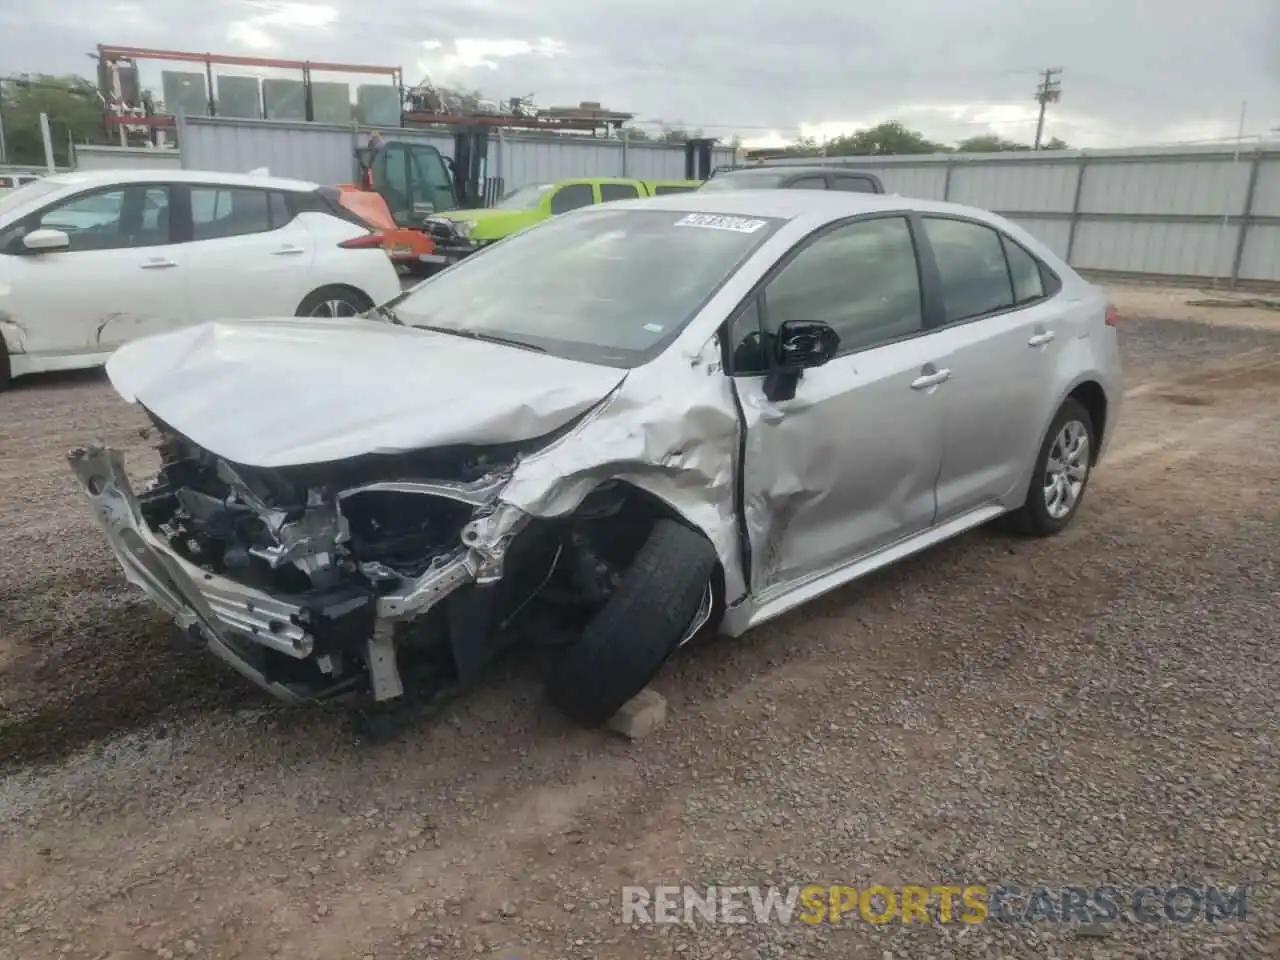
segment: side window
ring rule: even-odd
[[[805,177],[795,180],[786,186],[790,189],[807,189],[826,190],[827,186],[825,178],[818,176],[813,177]]]
[[[847,192],[875,193],[874,183],[865,177],[836,176],[833,180],[832,189]]]
[[[923,219],[925,234],[932,248],[942,283],[946,323],[954,322],[976,317],[1013,306],[1013,288],[1000,237],[994,229],[975,222],[929,217]]]
[[[631,184],[620,184],[602,183],[600,186],[601,202],[607,202],[616,200],[635,199],[639,198],[639,192],[636,186]]]
[[[258,189],[194,186],[190,189],[192,221],[192,239],[196,241],[215,239],[266,232],[272,229],[268,205],[268,191]]]
[[[1007,237],[1001,237],[1013,284],[1015,303],[1019,305],[1042,299],[1045,295],[1045,286],[1039,262],[1021,246]]]
[[[161,187],[148,187],[142,197],[141,226],[138,236],[141,241],[140,245],[154,245],[170,243],[170,210],[168,189]]]
[[[406,157],[410,163],[409,190],[413,213],[435,212],[448,209],[453,205],[452,181],[436,148],[416,144],[406,147]]]
[[[690,192],[698,188],[694,186],[678,185],[660,185],[654,188],[654,195],[662,195],[676,193]]]
[[[913,240],[907,220],[899,216],[860,221],[830,231],[801,250],[765,288],[764,302],[767,321],[766,341],[788,320],[821,321],[839,334],[841,355],[868,348],[917,332],[923,329],[920,280]]]
[[[31,218],[10,238],[6,233],[5,244],[15,243],[31,229],[53,229],[66,233],[70,240],[70,251],[103,250],[162,245],[170,242],[169,192],[166,187],[141,185],[104,190],[78,196],[45,210]]]
[[[272,229],[279,229],[292,221],[293,215],[288,199],[285,194],[273,191],[269,195],[269,205],[270,221]]]
[[[559,188],[551,198],[551,211],[554,216],[595,203],[591,184],[572,184]]]
[[[769,364],[761,329],[760,301],[758,295],[748,302],[729,326],[728,331],[730,373],[734,375],[750,375],[763,373],[767,371]]]

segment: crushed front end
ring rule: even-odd
[[[184,633],[275,696],[294,703],[360,689],[383,701],[404,693],[406,666],[455,681],[475,673],[496,655],[502,642],[499,618],[521,602],[521,592],[535,588],[560,555],[557,546],[538,537],[520,538],[523,566],[532,572],[529,588],[520,577],[504,577],[510,548],[530,517],[498,500],[516,458],[510,450],[415,459],[360,458],[340,464],[279,470],[235,466],[169,431],[160,445],[162,464],[157,481],[143,493],[132,491],[120,452],[99,448],[73,451],[69,461],[127,577],[174,618]],[[431,480],[386,478],[431,475]]]

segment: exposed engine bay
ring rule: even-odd
[[[606,484],[589,496],[569,518],[533,519],[498,499],[523,451],[518,445],[367,456],[332,464],[270,469],[232,465],[160,424],[162,465],[153,486],[134,497],[110,452],[95,449],[73,453],[72,465],[126,545],[139,537],[165,549],[158,554],[132,549],[139,567],[125,571],[174,614],[195,640],[225,645],[224,658],[277,695],[296,701],[369,690],[376,701],[394,699],[411,687],[465,682],[514,642],[570,643],[590,616],[604,604],[651,522],[645,499],[623,485]],[[125,508],[135,513],[136,537],[123,527]]]

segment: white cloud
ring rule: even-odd
[[[265,50],[281,47],[281,41],[278,34],[299,30],[325,31],[337,21],[338,13],[335,7],[297,2],[275,2],[244,0],[249,6],[260,9],[262,13],[242,20],[234,21],[227,28],[227,41],[257,50]]]

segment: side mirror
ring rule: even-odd
[[[776,337],[776,363],[780,367],[797,371],[823,365],[835,356],[838,351],[840,339],[836,331],[826,324],[820,322],[795,320],[783,322]]]
[[[38,229],[26,234],[23,239],[23,244],[25,248],[34,252],[48,252],[66,249],[70,247],[70,239],[67,233],[54,229]]]
[[[774,339],[774,361],[763,385],[766,398],[772,402],[794,399],[797,385],[803,370],[824,365],[837,354],[840,342],[839,334],[827,324],[814,321],[793,320],[782,323]]]

